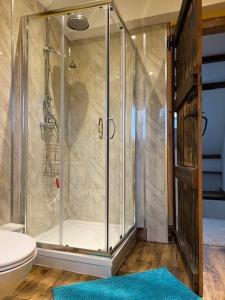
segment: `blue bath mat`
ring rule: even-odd
[[[77,283],[70,285],[57,287],[53,289],[53,295],[55,300],[117,300],[121,299],[132,300],[185,300],[192,300],[201,299],[182,283],[165,268],[164,268],[122,276],[117,276],[110,278],[91,281],[87,282]]]

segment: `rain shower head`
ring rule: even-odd
[[[78,13],[79,14],[71,14],[68,19],[67,24],[68,27],[73,30],[81,31],[85,30],[89,28],[89,24],[88,19],[84,16],[82,14]]]

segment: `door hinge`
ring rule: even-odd
[[[167,47],[168,51],[171,51],[173,47],[174,36],[172,34],[168,36],[167,39]]]
[[[174,226],[172,225],[168,225],[168,242],[171,243],[173,242],[174,238]]]

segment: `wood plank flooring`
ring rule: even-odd
[[[186,284],[190,285],[183,263],[176,245],[172,244],[168,245],[141,241],[137,241],[135,248],[130,254],[121,267],[117,275],[119,275],[137,272],[160,267],[167,266],[170,271]],[[94,280],[96,278],[90,276],[77,274],[60,270],[56,270],[38,266],[34,266],[31,272],[24,283],[19,287],[11,297],[6,297],[5,300],[31,300],[44,299],[42,300],[52,299],[51,289],[55,286],[90,280]],[[206,246],[204,249],[204,300],[225,300],[225,248]]]
[[[208,246],[204,246],[204,271],[203,269],[204,275],[204,300],[225,300],[225,248],[223,247]]]

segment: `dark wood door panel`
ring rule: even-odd
[[[176,165],[178,166],[175,166],[175,177],[179,179],[178,180],[189,186],[190,186],[194,189],[198,189],[198,172],[197,168],[188,167],[180,166]]]
[[[198,107],[197,103],[199,98],[196,96],[190,99],[184,99],[186,100],[177,112],[177,139],[178,161],[178,165],[190,167],[197,167],[197,160],[196,156],[197,150],[197,141],[198,135],[197,131],[198,123],[197,116],[198,118]]]
[[[186,6],[190,8],[186,13],[187,15],[182,17],[184,17],[183,27],[178,37],[175,36],[176,58],[177,73],[176,80],[176,86],[180,93],[183,89],[187,82],[193,81],[194,75],[198,73],[198,67],[197,69],[198,61],[197,57],[198,53],[198,44],[196,32],[196,28],[198,28],[198,22],[196,13],[198,10],[198,1],[184,1]]]
[[[201,0],[184,0],[182,6],[174,36],[174,59],[173,66],[174,70],[173,95],[173,109],[177,114],[177,137],[176,142],[177,154],[174,167],[174,174],[177,179],[174,183],[176,191],[176,197],[175,201],[178,214],[177,217],[177,225],[175,229],[176,237],[188,269],[193,288],[199,295],[202,295],[203,285],[202,279],[203,277],[202,262],[203,258],[202,251],[202,175],[201,124],[202,120],[201,103],[201,62],[202,58],[201,41],[202,37],[201,28]]]

